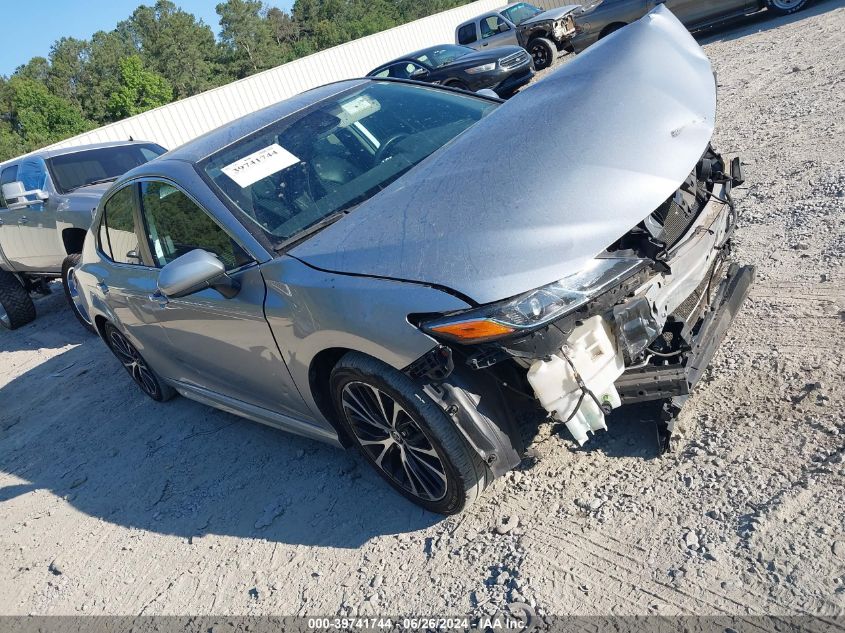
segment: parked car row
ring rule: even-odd
[[[253,113],[165,154],[157,144],[131,142],[34,154],[1,166],[0,322],[14,329],[35,316],[28,292],[61,275],[76,318],[100,336],[144,394],[157,401],[183,396],[278,428],[345,447],[356,447],[389,484],[418,505],[441,514],[457,513],[481,494],[490,481],[518,465],[527,446],[519,421],[540,415],[566,427],[579,445],[601,428],[609,411],[629,402],[664,401],[661,436],[667,449],[674,418],[700,378],[749,292],[755,270],[730,261],[730,245],[738,214],[730,191],[743,180],[739,159],[724,159],[712,147],[717,93],[709,60],[683,25],[665,6],[659,6],[530,89],[507,100],[477,90],[488,87],[507,97],[530,77],[537,58],[530,45],[536,29],[578,34],[577,16],[592,14],[569,7],[546,18],[524,2],[495,13],[517,37],[518,46],[490,43],[483,51],[450,44],[425,49],[376,68],[368,78],[329,84]],[[34,211],[39,212],[38,231],[26,232]],[[469,23],[482,35],[484,19]]]

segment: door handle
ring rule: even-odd
[[[27,217],[26,216],[22,216],[18,221],[18,224],[22,224],[23,225],[28,224],[29,221]]]
[[[109,287],[103,282],[101,281],[97,283],[97,287],[106,295],[109,291]]]

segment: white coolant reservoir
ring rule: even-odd
[[[581,399],[583,393],[572,367],[564,356],[568,357],[584,384],[602,403],[616,409],[622,403],[614,384],[624,371],[624,361],[621,350],[616,349],[615,339],[609,326],[601,316],[593,316],[575,329],[567,340],[565,348],[549,360],[534,361],[528,372],[528,380],[542,406],[565,424],[580,446],[588,440],[588,432],[607,428],[603,411],[588,394]],[[580,399],[581,403],[576,411]]]

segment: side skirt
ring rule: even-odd
[[[291,433],[328,443],[341,448],[343,447],[336,434],[303,421],[228,397],[197,386],[175,381],[169,381],[172,387],[178,391],[182,396],[220,410]]]

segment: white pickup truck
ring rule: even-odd
[[[99,201],[112,182],[124,173],[163,154],[166,150],[156,143],[129,141],[96,144],[38,152],[4,162],[0,166],[0,326],[14,330],[34,320],[36,315],[31,293],[50,293],[47,281],[62,278],[66,295],[75,315],[86,328],[91,328],[86,315],[80,311],[73,299],[75,289],[74,268],[78,263],[84,240]]]

